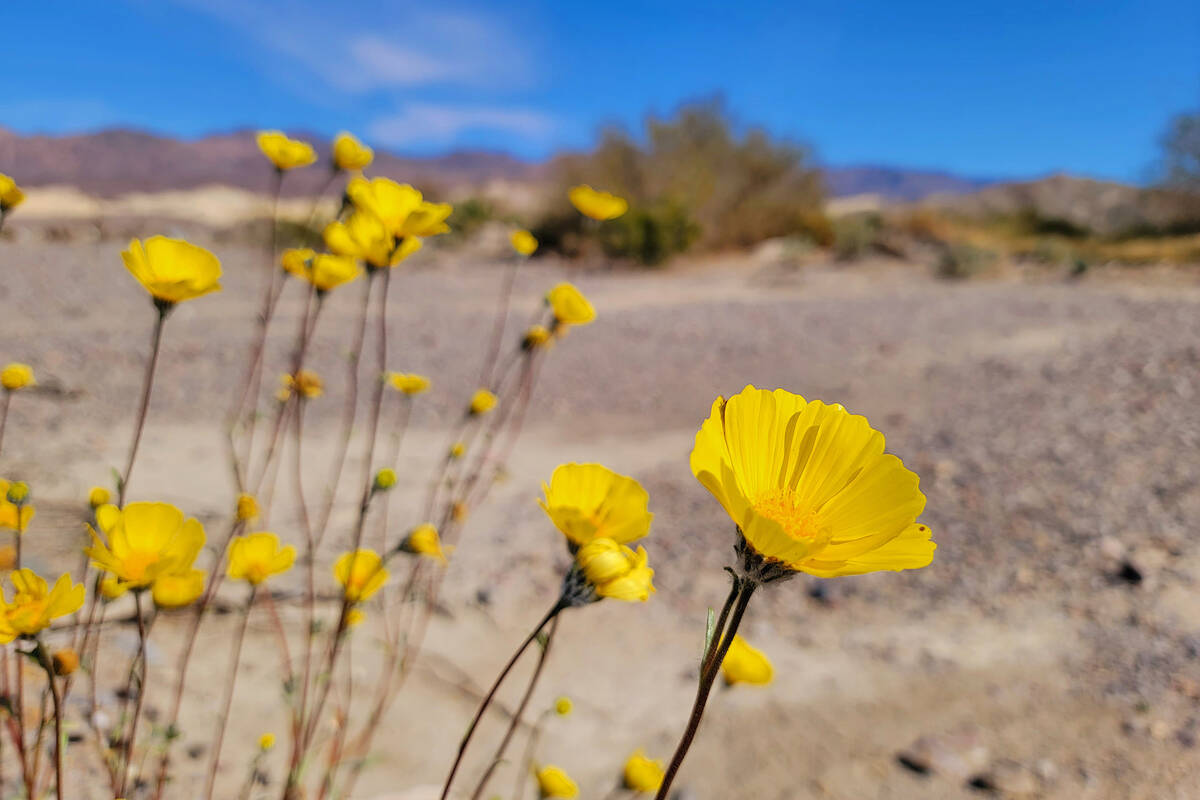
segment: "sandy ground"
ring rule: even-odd
[[[796,271],[729,261],[661,273],[572,273],[600,310],[596,324],[574,332],[552,352],[507,479],[472,519],[449,571],[444,599],[417,670],[387,719],[356,797],[420,800],[442,779],[480,691],[553,597],[566,558],[560,538],[533,501],[557,462],[596,459],[645,482],[657,517],[648,542],[659,592],[645,607],[606,602],[566,614],[533,708],[546,708],[559,693],[575,698],[575,714],[548,722],[538,758],[562,765],[581,783],[583,797],[606,797],[629,751],[668,757],[690,706],[706,608],[722,602],[732,537],[729,521],[687,469],[691,441],[714,396],[746,385],[781,386],[866,414],[921,477],[939,550],[928,570],[822,582],[803,578],[771,589],[753,603],[745,631],[776,663],[772,687],[719,690],[678,784],[691,800],[726,798],[967,798],[987,792],[1046,798],[1189,798],[1200,796],[1200,553],[1195,526],[1200,514],[1200,290],[1195,274],[1004,278],[959,284],[934,281],[915,267],[811,265]],[[46,391],[17,398],[4,444],[3,471],[33,483],[41,511],[27,545],[43,570],[72,565],[86,488],[105,479],[127,444],[152,316],[147,300],[121,266],[116,243],[46,245],[21,241],[0,248],[0,359],[34,363]],[[173,501],[219,532],[232,499],[219,432],[256,310],[260,251],[226,246],[224,294],[184,305],[169,322],[162,368],[130,498]],[[391,367],[430,374],[437,384],[415,413],[392,523],[410,523],[455,411],[475,382],[500,278],[496,265],[428,256],[397,276],[392,293]],[[264,615],[254,616],[222,773],[230,788],[243,780],[259,733],[284,730],[276,646]],[[332,452],[341,368],[359,293],[352,285],[332,297],[313,356],[330,389],[312,408],[312,463]],[[182,739],[198,756],[209,735],[234,619],[228,614],[205,627]],[[520,275],[515,307],[521,319],[564,268],[535,262]],[[153,669],[168,677],[182,622],[158,622]],[[355,683],[367,684],[377,652],[370,624],[355,633]],[[202,758],[186,759],[175,797],[193,798]],[[298,302],[286,295],[275,364],[294,325]],[[134,632],[125,627],[112,634],[112,659],[127,660]],[[466,773],[476,775],[502,720],[497,715]],[[505,764],[492,788],[508,797],[515,773]],[[272,527],[295,541],[295,521],[277,513]],[[281,747],[267,762],[275,786],[284,767]],[[149,696],[157,714],[166,698]]]

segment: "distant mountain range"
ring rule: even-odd
[[[267,192],[270,180],[254,141],[254,131],[244,130],[192,140],[181,140],[129,129],[112,129],[70,136],[21,135],[0,127],[0,172],[12,175],[24,186],[71,185],[90,195],[109,197],[134,192],[159,192],[216,184]],[[476,150],[461,150],[423,159],[379,152],[370,172],[423,184],[442,187],[483,184],[495,180],[534,181],[544,174],[546,165],[524,161],[505,153]],[[826,183],[833,197],[874,194],[888,200],[913,201],[933,195],[969,193],[994,182],[941,172],[878,166],[841,166],[825,168]],[[295,172],[285,184],[285,193],[292,195],[310,194],[319,190],[329,174],[324,169],[312,168]],[[303,136],[317,146],[324,161],[329,142],[318,136]]]

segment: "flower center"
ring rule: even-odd
[[[160,560],[160,554],[155,551],[132,551],[121,561],[125,575],[123,576],[126,581],[133,583],[141,582],[146,579],[148,569]]]
[[[831,533],[823,526],[817,514],[807,505],[801,505],[793,492],[780,488],[773,488],[760,493],[755,499],[752,505],[755,512],[779,524],[790,538],[820,547],[828,543]]]

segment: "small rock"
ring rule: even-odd
[[[918,774],[936,773],[960,779],[964,779],[980,770],[987,762],[989,756],[987,748],[979,743],[975,735],[969,732],[946,737],[925,736],[917,739],[912,745],[896,754],[898,764]]]
[[[1149,727],[1150,736],[1156,740],[1161,741],[1165,740],[1171,734],[1171,725],[1164,720],[1159,719],[1152,722]]]
[[[968,787],[984,791],[993,791],[1012,797],[1027,797],[1035,795],[1039,790],[1039,782],[1028,768],[1014,761],[999,760],[985,772],[974,776],[968,782]]]

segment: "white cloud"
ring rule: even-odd
[[[518,108],[479,106],[454,106],[412,102],[393,115],[377,120],[369,126],[368,133],[377,141],[394,147],[415,144],[442,144],[451,142],[461,133],[480,130],[502,131],[528,139],[544,140],[554,132],[557,124],[553,117],[535,110]]]

